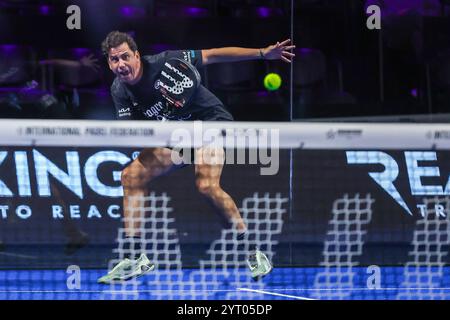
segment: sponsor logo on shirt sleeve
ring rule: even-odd
[[[192,62],[192,58],[196,57],[195,56],[195,52],[192,50],[188,51],[184,51],[182,52],[183,56],[183,58],[184,60],[189,62],[190,63]]]
[[[128,106],[127,108],[122,108],[118,110],[118,117],[131,116],[131,110]]]

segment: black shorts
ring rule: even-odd
[[[195,154],[196,150],[195,148],[191,148],[187,150],[190,150],[190,159],[186,159],[191,161],[189,163],[189,161],[179,165],[183,167],[188,165],[196,163],[195,162]],[[183,156],[186,149],[182,148],[184,149],[179,150],[179,154],[180,158],[184,158]],[[169,147],[168,149],[173,150],[174,148]],[[224,147],[224,151],[226,155],[226,150]]]
[[[218,106],[216,107],[207,108],[209,109],[198,116],[198,119],[204,121],[232,121],[234,120],[232,115],[222,106]]]
[[[186,163],[183,164],[183,166],[189,165],[190,164],[194,164],[195,158],[195,148],[190,148],[190,162]],[[182,159],[183,157],[185,148],[184,150],[184,148],[179,151],[179,155]],[[172,148],[168,148],[172,150],[174,149]]]

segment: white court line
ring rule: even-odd
[[[372,288],[374,289],[368,288],[285,288],[287,289],[279,288],[275,288],[270,290],[277,291],[379,291],[400,290],[450,290],[450,287],[442,287],[444,288],[436,287],[429,288],[423,287],[415,287],[411,288],[405,287],[388,287],[384,288]]]
[[[271,292],[260,290],[251,289],[243,288],[238,288],[238,290],[243,291],[253,292],[258,293],[271,295],[285,297],[291,298],[299,300],[316,300],[309,298],[296,296],[281,294],[273,292]]]

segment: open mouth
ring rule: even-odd
[[[119,71],[119,75],[123,78],[125,78],[129,76],[130,75],[131,75],[130,69],[129,71],[128,69],[126,70]]]

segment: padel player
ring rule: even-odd
[[[201,84],[189,104],[176,110],[167,108],[158,99],[155,82],[159,77],[161,69],[167,60],[174,58],[182,59],[199,68],[208,64],[256,59],[282,60],[289,63],[294,55],[288,51],[295,47],[288,40],[260,49],[231,47],[203,50],[166,51],[156,55],[141,56],[134,39],[125,33],[114,31],[108,34],[102,45],[102,50],[107,59],[110,68],[116,77],[111,87],[111,92],[118,119],[127,120],[192,120],[215,121],[232,121],[233,117],[224,107],[221,101]],[[131,210],[142,205],[140,199],[148,194],[150,182],[157,177],[167,173],[178,167],[172,162],[171,149],[158,147],[143,149],[137,158],[122,171],[121,181],[124,193],[123,204],[125,228],[124,252],[131,252],[107,274],[99,279],[99,283],[108,283],[135,278],[155,268],[140,247],[140,210]],[[220,186],[220,179],[224,161],[224,149],[214,151],[211,161],[201,164],[195,163],[195,181],[198,191],[212,203],[225,218],[237,228],[238,239],[245,240],[246,226],[234,201]],[[258,249],[250,254],[248,262],[253,278],[259,278],[272,271],[272,266],[267,257]],[[211,159],[211,152],[205,148],[196,148],[195,153],[196,159],[202,159],[206,152]]]

